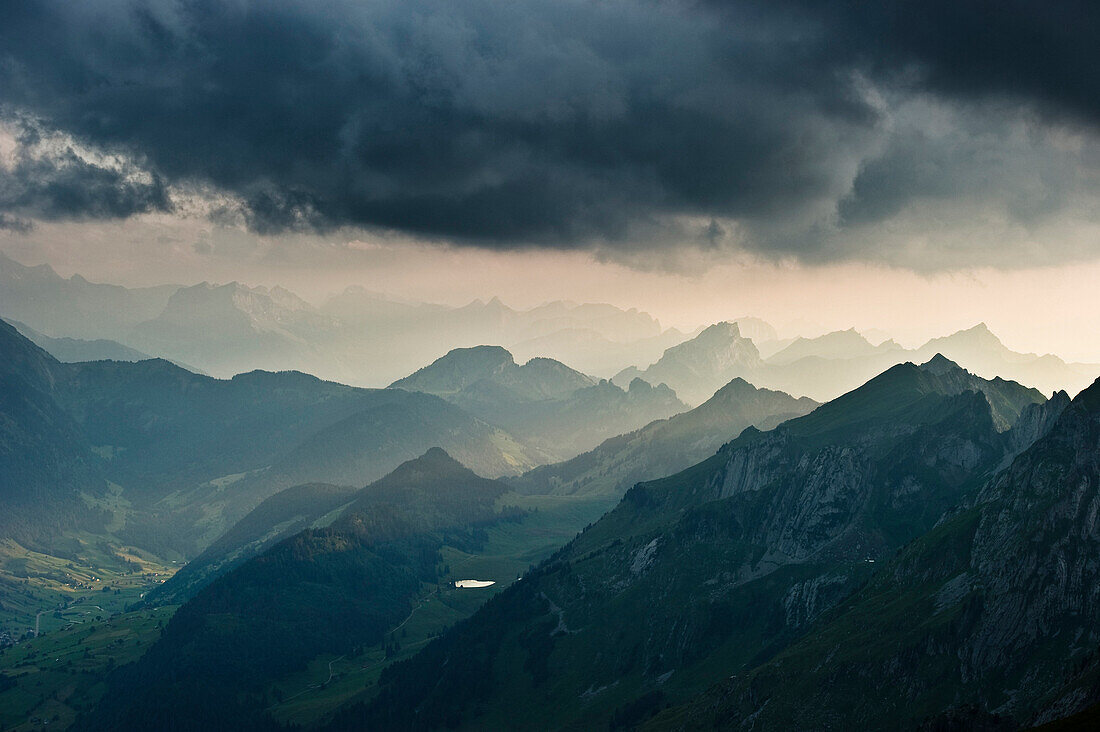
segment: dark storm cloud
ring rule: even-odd
[[[233,195],[241,220],[261,234],[363,225],[488,246],[642,248],[686,241],[712,248],[729,242],[771,253],[813,258],[838,255],[828,237],[894,217],[913,201],[983,195],[971,166],[984,164],[972,140],[1000,139],[980,113],[955,113],[953,130],[930,141],[942,163],[928,171],[919,113],[898,121],[898,108],[909,96],[927,94],[966,106],[1012,101],[1048,120],[1090,125],[1098,118],[1096,14],[1087,4],[996,3],[725,3],[450,0],[191,2],[12,2],[0,12],[0,99],[5,109],[139,167],[144,176],[63,156],[5,173],[9,192],[0,206],[25,217],[119,216],[171,206],[165,185],[209,187]],[[1050,146],[1040,138],[1025,153]]]
[[[8,165],[0,167],[0,211],[41,220],[78,219],[119,219],[153,211],[170,211],[172,206],[166,185],[162,179],[127,162],[115,159],[97,161],[87,159],[71,146],[44,139],[34,127],[24,125],[16,140],[17,147]],[[30,221],[5,214],[0,217],[0,227],[25,232],[30,230]]]
[[[779,0],[767,4],[770,13],[781,8],[802,23],[816,25],[829,40],[833,62],[861,67],[870,73],[909,77],[907,82],[946,94],[969,98],[999,95],[1040,103],[1040,108],[1054,115],[1068,114],[1095,124],[1100,118],[1100,6],[1092,0],[907,0],[862,1]],[[734,7],[719,0],[718,6]]]

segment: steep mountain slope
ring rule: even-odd
[[[748,718],[764,728],[914,727],[928,719],[996,721],[1009,728],[1058,719],[1098,701],[1096,648],[1100,641],[1100,575],[1094,558],[1100,549],[1096,507],[1100,506],[1100,385],[1099,381],[1073,399],[1047,433],[983,488],[971,504],[903,551],[858,594],[824,619],[807,637],[755,671],[714,689],[686,708],[667,714],[661,724],[695,727],[735,727]]]
[[[518,490],[529,493],[564,495],[607,495],[619,497],[636,482],[676,473],[709,456],[723,444],[750,426],[766,431],[786,420],[812,411],[819,404],[807,398],[795,399],[784,393],[758,389],[738,377],[719,390],[707,401],[695,409],[650,424],[636,431],[611,438],[592,450],[566,462],[538,467],[509,482]]]
[[[612,380],[618,384],[628,383],[635,378],[641,378],[652,384],[667,384],[688,404],[697,405],[707,400],[720,388],[735,377],[750,379],[764,364],[751,340],[742,337],[736,323],[722,322],[706,328],[697,337],[666,350],[659,360],[643,371],[627,369]]]
[[[26,546],[45,547],[63,530],[77,527],[102,528],[105,516],[85,504],[82,493],[91,498],[102,495],[107,487],[101,471],[101,463],[73,420],[53,399],[54,371],[61,366],[50,356],[23,338],[8,323],[0,321],[0,499],[4,507],[0,514],[0,536],[17,541]]]
[[[106,517],[84,504],[82,493],[92,497],[104,495],[107,485],[99,469],[99,461],[70,419],[49,396],[31,386],[22,378],[0,373],[0,499],[4,507],[0,514],[0,535],[26,546],[41,548],[49,546],[51,538],[65,529],[79,527],[102,528]]]
[[[282,540],[310,527],[327,515],[351,501],[357,489],[349,487],[326,484],[305,484],[285,489],[266,499],[244,517],[166,582],[146,595],[144,604],[151,607],[168,604],[180,604],[190,598],[219,575],[223,574]]]
[[[390,388],[420,391],[438,395],[492,424],[499,425],[522,440],[559,459],[568,458],[593,447],[608,437],[635,429],[651,421],[684,411],[685,406],[668,387],[652,387],[639,380],[624,390],[606,381],[599,382],[552,359],[535,358],[520,367],[508,351],[497,346],[479,346],[474,348],[454,350],[413,374],[394,383]]]
[[[263,727],[264,684],[283,674],[303,669],[307,661],[320,653],[347,654],[359,645],[376,643],[412,611],[412,601],[424,583],[436,583],[440,548],[445,544],[476,548],[480,530],[514,514],[499,514],[494,505],[507,489],[501,483],[481,478],[435,448],[360,491],[346,513],[329,528],[303,531],[213,582],[177,612],[161,638],[133,668],[120,670],[111,681],[112,688],[95,714],[80,725],[82,729],[234,729]]]
[[[773,656],[867,578],[875,563],[934,526],[942,514],[971,494],[1012,448],[1011,430],[1001,431],[1042,395],[1011,382],[980,380],[940,358],[922,368],[908,363],[889,370],[861,388],[767,433],[749,428],[710,459],[669,478],[634,486],[615,509],[556,555],[410,662],[388,669],[377,701],[348,711],[333,727],[524,727],[601,726],[693,694],[731,671]]]
[[[62,367],[56,359],[18,332],[15,327],[4,320],[0,320],[0,374],[21,379],[34,389],[50,395],[54,395],[57,378],[57,373]]]

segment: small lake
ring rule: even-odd
[[[456,588],[482,588],[494,585],[496,581],[492,581],[469,579],[455,581]]]

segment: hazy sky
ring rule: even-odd
[[[1100,361],[1100,43],[1096,2],[885,2],[584,0],[144,0],[90,0],[86,2],[9,2],[0,6],[0,249],[27,263],[48,261],[63,273],[131,284],[231,279],[287,286],[315,299],[351,283],[416,299],[458,302],[496,294],[517,306],[566,297],[640,307],[681,328],[750,312],[786,325],[880,327],[912,341],[984,320],[1014,347]]]

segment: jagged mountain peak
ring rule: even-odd
[[[756,391],[756,387],[742,377],[735,377],[717,391],[714,396],[718,397],[721,395],[732,395]]]
[[[933,339],[929,343],[954,342],[959,342],[968,344],[1003,348],[1003,342],[990,329],[984,321],[972,326],[949,335]]]
[[[665,383],[689,404],[700,404],[708,399],[732,378],[753,373],[763,365],[759,352],[752,340],[742,336],[737,322],[723,321],[709,326],[692,339],[666,349],[660,359],[643,371],[628,369],[617,375],[615,380],[622,384],[637,375],[652,384]]]
[[[635,377],[629,384],[627,388],[627,393],[639,393],[652,391],[654,389],[661,388],[670,389],[667,385],[663,383],[655,386],[639,377]]]
[[[936,353],[932,358],[920,366],[921,369],[933,374],[940,375],[954,371],[967,371],[958,364],[945,356],[941,353]]]
[[[998,431],[1006,431],[1013,425],[1027,406],[1045,401],[1042,393],[1015,382],[997,378],[988,380],[974,375],[939,354],[924,365],[907,362],[893,366],[859,387],[827,403],[811,414],[790,423],[792,428],[807,434],[834,431],[844,425],[873,423],[883,419],[892,419],[898,412],[911,410],[914,405],[929,396],[954,397],[966,392],[980,393],[988,404]]]
[[[966,336],[972,339],[985,341],[1000,344],[1000,339],[995,335],[984,321],[966,329],[962,330],[953,335],[960,336]]]
[[[700,333],[695,340],[709,340],[721,338],[741,338],[739,322],[733,321],[722,321],[706,327]]]

